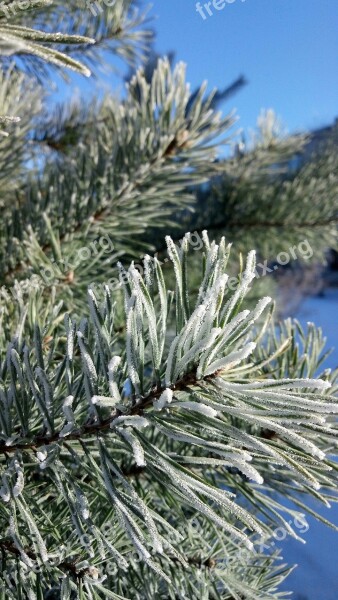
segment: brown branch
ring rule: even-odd
[[[132,477],[138,477],[142,475],[146,470],[146,467],[135,465],[137,464],[133,464],[129,467],[125,467],[121,466],[120,469],[122,473],[123,477],[127,478]]]
[[[190,565],[197,566],[198,568],[205,567],[208,569],[211,569],[215,567],[217,563],[215,559],[213,559],[210,557],[206,559],[200,557],[194,556],[196,557],[185,557],[185,561]],[[170,560],[174,562],[182,564],[178,557],[174,556],[170,556]]]
[[[70,574],[74,577],[78,579],[82,578],[86,575],[91,575],[91,566],[84,569],[76,570],[76,561],[62,561],[62,562],[52,566]],[[18,558],[21,558],[21,552],[14,544],[11,540],[5,539],[0,541],[0,550],[8,553]],[[33,551],[29,548],[24,548],[25,554],[33,561],[37,563],[38,562],[38,558]]]
[[[158,399],[165,389],[163,388],[154,387],[146,396],[137,400],[127,413],[122,413],[118,411],[111,417],[100,422],[88,423],[78,430],[65,437],[60,437],[60,431],[51,436],[38,436],[29,443],[21,444],[15,444],[7,447],[5,443],[0,444],[0,454],[11,454],[17,451],[34,451],[43,446],[47,446],[53,443],[60,443],[72,441],[81,440],[85,437],[90,436],[96,436],[100,434],[105,433],[110,429],[112,424],[121,416],[133,416],[142,415],[144,410],[152,405],[154,400]],[[174,391],[179,391],[184,389],[191,385],[195,385],[198,383],[196,379],[196,372],[188,373],[187,375],[170,387]]]

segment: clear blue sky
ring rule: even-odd
[[[245,128],[254,126],[261,108],[274,108],[290,131],[316,128],[331,122],[338,116],[338,0],[234,0],[205,20],[197,13],[195,0],[155,0],[151,14],[158,16],[154,24],[157,35],[156,50],[163,53],[171,49],[176,50],[176,58],[188,64],[188,77],[194,87],[206,78],[211,86],[220,87],[233,80],[240,74],[244,74],[249,81],[249,85],[244,88],[225,105],[224,109],[236,107],[241,118],[240,124]]]
[[[207,78],[210,88],[226,86],[243,73],[250,83],[223,106],[224,112],[236,107],[240,120],[238,124],[245,129],[253,128],[261,108],[273,108],[290,132],[314,129],[333,122],[338,115],[338,0],[234,0],[219,11],[213,9],[214,14],[205,20],[196,12],[196,0],[153,0],[150,16],[155,18],[151,23],[157,35],[155,46],[156,51],[163,54],[171,50],[176,51],[176,60],[186,61],[188,77],[193,89]],[[59,91],[54,95],[54,99],[70,96],[77,86],[86,96],[94,92],[95,82],[75,75],[69,87],[59,82]],[[101,80],[101,87],[121,88],[121,81],[111,74]],[[88,18],[95,18],[88,10]],[[207,0],[201,0],[202,6]]]

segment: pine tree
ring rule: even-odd
[[[42,0],[23,9],[9,0],[0,4],[1,108],[0,162],[1,166],[0,289],[0,593],[2,599],[218,599],[275,599],[287,596],[278,588],[292,568],[284,564],[273,544],[277,531],[300,540],[309,513],[324,521],[308,504],[313,497],[326,506],[337,498],[336,430],[337,374],[325,368],[325,338],[313,324],[305,332],[295,320],[275,321],[270,281],[256,282],[256,254],[271,257],[284,244],[308,237],[322,259],[326,248],[336,246],[337,187],[335,142],[292,173],[287,170],[290,159],[303,148],[304,137],[282,135],[271,112],[259,120],[260,134],[249,144],[240,141],[230,159],[218,160],[220,137],[228,144],[235,116],[217,113],[217,93],[207,94],[205,84],[192,94],[186,82],[184,65],[172,66],[168,58],[159,59],[150,71],[144,67],[152,35],[136,2],[120,0],[93,13],[93,3]],[[69,68],[87,76],[112,55],[125,59],[134,70],[122,99],[110,94],[92,103],[74,99],[50,111],[44,92],[45,82],[56,72],[64,76]],[[206,221],[217,242],[205,230]]]

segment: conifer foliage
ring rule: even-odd
[[[256,253],[252,249],[243,261],[221,235],[214,242],[205,230],[183,234],[179,242],[164,233],[174,224],[199,224],[199,186],[215,177],[222,192],[232,186],[227,208],[243,225],[242,236],[260,187],[263,205],[278,187],[269,167],[300,150],[304,139],[278,137],[268,118],[254,147],[224,163],[216,161],[220,136],[233,126],[233,115],[223,117],[215,110],[214,94],[207,94],[205,85],[191,95],[182,64],[173,67],[166,58],[159,60],[149,79],[142,65],[150,37],[138,3],[120,0],[94,15],[78,0],[67,3],[45,1],[20,11],[8,0],[0,17],[1,84],[0,203],[3,216],[0,244],[0,598],[17,600],[180,599],[274,599],[287,597],[279,588],[292,567],[283,564],[271,541],[278,529],[299,540],[309,513],[323,520],[309,505],[311,497],[328,506],[337,499],[337,374],[325,368],[325,339],[313,324],[305,332],[296,321],[274,322],[274,301],[267,294],[255,299]],[[93,104],[75,100],[48,113],[42,79],[67,67],[87,76],[111,54],[137,65],[122,100],[110,94]],[[322,158],[317,172],[314,165],[297,174],[297,183],[284,190],[280,214],[284,221],[292,192],[310,194],[317,177],[323,197],[332,198],[336,182]],[[335,213],[331,206],[327,243],[335,244]],[[166,252],[154,253],[164,236]],[[236,286],[230,281],[237,263]],[[189,216],[195,207],[198,219]]]

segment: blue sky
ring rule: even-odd
[[[172,50],[176,52],[176,60],[187,62],[187,73],[193,89],[206,79],[211,90],[215,86],[221,88],[230,83],[242,73],[250,83],[223,106],[224,113],[236,107],[240,119],[238,125],[246,130],[255,126],[258,115],[262,108],[273,108],[290,132],[310,130],[332,123],[338,115],[338,0],[234,0],[219,11],[213,9],[214,14],[203,20],[196,10],[196,0],[153,0],[150,15],[154,20],[150,23],[156,33],[155,50],[162,54]],[[63,84],[59,85],[59,92],[55,94],[54,99],[71,95],[77,86],[86,95],[97,92],[94,81],[75,76],[71,77],[72,85],[67,89]],[[99,81],[103,88],[121,88],[121,81],[111,74]],[[88,10],[88,18],[95,18]]]
[[[332,122],[338,115],[338,0],[234,0],[205,20],[197,13],[195,0],[155,0],[151,14],[158,16],[154,24],[157,34],[156,48],[161,54],[171,49],[176,50],[176,58],[188,64],[188,78],[194,87],[206,78],[211,86],[221,87],[232,81],[240,74],[244,74],[249,81],[249,85],[244,88],[225,105],[224,109],[237,108],[243,128],[253,127],[261,108],[274,108],[290,131],[312,129]]]

